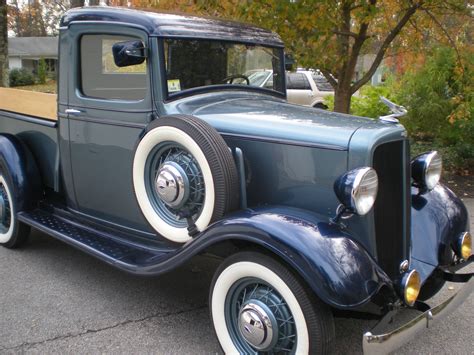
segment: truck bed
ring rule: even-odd
[[[58,144],[57,121],[51,118],[39,117],[35,115],[29,115],[19,112],[29,112],[33,114],[33,107],[26,101],[22,101],[14,100],[10,95],[8,98],[4,95],[6,91],[15,89],[0,89],[0,134],[11,134],[16,136],[27,145],[35,158],[44,185],[57,190],[59,187],[59,161]],[[46,111],[44,106],[52,105],[46,101],[42,103],[37,102],[38,112],[43,115]],[[20,94],[17,98],[24,98],[29,95]],[[30,95],[30,97],[37,96],[35,95]],[[21,90],[14,90],[19,92]]]
[[[54,121],[57,121],[57,95],[9,88],[0,88],[0,110],[1,110],[28,115]]]

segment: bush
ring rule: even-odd
[[[46,83],[47,75],[47,66],[46,62],[44,58],[41,58],[38,63],[38,80],[40,84],[44,84]]]
[[[352,96],[351,103],[350,113],[354,115],[372,118],[377,118],[383,115],[389,114],[389,108],[380,101],[380,95],[392,100],[394,95],[392,89],[393,83],[391,79],[384,84],[379,86],[366,85],[362,87],[357,94]],[[328,109],[333,110],[334,104],[334,96],[329,96],[325,98],[325,103],[328,107]]]
[[[450,48],[441,47],[435,49],[422,68],[416,71],[408,72],[402,77],[396,100],[408,108],[408,115],[402,119],[402,122],[418,145],[426,143],[445,154],[445,167],[449,170],[465,173],[474,171],[474,95],[472,86],[474,81],[474,59],[468,56],[464,58],[461,66],[454,50]]]
[[[12,87],[28,85],[31,85],[35,83],[35,79],[33,74],[25,68],[20,68],[22,69],[12,69],[9,74],[9,79],[11,88]]]

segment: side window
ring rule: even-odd
[[[311,90],[311,87],[309,82],[304,74],[298,73],[289,73],[287,77],[287,89],[304,90]]]
[[[80,80],[81,90],[84,96],[103,99],[130,100],[140,100],[145,98],[147,91],[147,70],[146,61],[142,64],[124,67],[119,67],[115,65],[112,49],[113,45],[118,42],[137,40],[135,37],[123,36],[101,35],[83,35],[80,41]]]
[[[324,76],[316,75],[312,75],[313,79],[319,91],[332,91],[334,90],[332,86],[327,80]]]

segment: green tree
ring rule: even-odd
[[[463,61],[459,61],[455,50],[448,47],[440,47],[433,50],[424,66],[405,73],[398,87],[396,100],[408,108],[408,114],[402,121],[412,137],[420,143],[429,142],[447,153],[451,167],[474,170],[474,58],[471,53],[461,53]]]
[[[161,0],[150,3],[143,1],[132,1],[135,6],[151,6],[161,9],[186,11],[192,13],[200,13],[237,19],[254,23],[278,32],[284,40],[288,50],[294,54],[299,63],[307,67],[320,69],[335,89],[335,97],[334,110],[349,113],[352,95],[371,79],[377,68],[392,47],[403,47],[417,39],[420,44],[433,28],[437,26],[437,17],[447,14],[470,14],[468,0],[344,0],[340,1],[328,0],[202,0]],[[354,81],[356,65],[359,58],[366,53],[374,54],[374,58],[367,72]],[[421,27],[427,31],[417,31]],[[410,31],[406,31],[406,26],[410,27]]]
[[[40,58],[39,62],[38,63],[38,80],[40,84],[44,84],[46,83],[47,75],[47,66],[46,62],[44,58]]]

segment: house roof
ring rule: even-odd
[[[182,38],[200,38],[262,44],[265,45],[282,47],[283,43],[278,35],[274,32],[251,25],[233,21],[229,21],[218,19],[176,14],[134,10],[125,8],[109,7],[86,7],[69,10],[64,16],[61,21],[61,27],[67,27],[74,23],[95,23],[100,22],[125,24],[140,28],[146,31],[150,36]]]
[[[49,57],[58,58],[58,37],[9,37],[8,40],[8,52],[9,56],[37,57]]]

